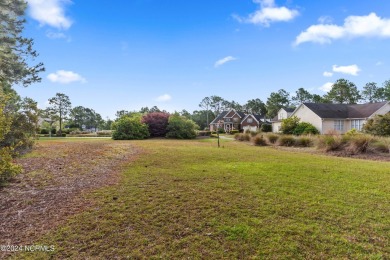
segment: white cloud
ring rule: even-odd
[[[333,84],[332,82],[328,82],[326,83],[320,87],[319,86],[319,90],[323,91],[324,92],[329,92],[332,88]]]
[[[349,16],[344,20],[344,24],[340,26],[332,24],[320,24],[311,26],[303,32],[298,35],[293,45],[298,45],[307,42],[311,42],[323,44],[330,43],[335,40],[345,38],[368,37],[390,38],[390,19],[382,18],[378,16],[374,13],[370,13],[369,15],[365,16]]]
[[[379,61],[374,65],[378,66],[382,66],[384,63],[381,61]]]
[[[333,65],[332,69],[334,71],[332,72],[337,72],[339,73],[352,75],[356,77],[361,70],[356,64],[353,65],[345,66],[341,66]]]
[[[277,7],[274,2],[274,0],[253,0],[253,2],[260,4],[260,8],[245,18],[236,15],[232,16],[240,22],[250,23],[255,24],[259,24],[266,27],[270,26],[270,23],[277,22],[286,22],[294,19],[294,18],[300,14],[297,10],[289,9],[283,6],[281,7]]]
[[[169,94],[165,94],[163,95],[162,95],[156,98],[156,101],[161,102],[166,102],[171,100],[172,98]]]
[[[321,16],[318,20],[319,23],[322,24],[329,24],[333,22],[333,18],[329,16]]]
[[[333,75],[333,73],[331,72],[325,71],[323,74],[324,77],[332,77]]]
[[[56,32],[48,31],[46,34],[47,37],[51,39],[66,39],[67,37],[64,33],[58,32]]]
[[[214,67],[216,68],[228,62],[236,60],[237,59],[231,56],[227,56],[227,57],[221,59],[215,62]]]
[[[52,73],[47,76],[47,77],[51,82],[63,84],[68,84],[74,82],[78,82],[85,83],[87,82],[85,78],[84,78],[78,74],[71,71],[59,70],[55,73]]]
[[[72,3],[70,0],[27,0],[30,8],[29,12],[31,17],[39,22],[42,26],[46,25],[60,29],[65,29],[63,30],[69,29],[72,24],[71,18],[65,16],[64,5]]]

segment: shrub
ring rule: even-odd
[[[322,135],[321,137],[320,135],[317,144],[317,148],[325,150],[326,152],[331,151],[333,151],[341,149],[343,145],[344,145],[346,141],[339,135]]]
[[[225,131],[224,128],[218,128],[218,133],[222,134],[226,132]]]
[[[255,131],[250,131],[250,135],[253,137],[257,135],[258,133]]]
[[[370,119],[364,124],[363,129],[364,132],[374,135],[383,136],[390,136],[390,112],[384,115],[376,115],[374,118]]]
[[[376,151],[386,153],[390,153],[390,138],[381,138],[377,140],[374,140],[371,145],[372,149]]]
[[[251,138],[250,134],[242,133],[237,134],[235,135],[235,139],[239,141],[250,141],[251,139]]]
[[[47,129],[41,129],[40,132],[40,134],[47,135],[45,134],[49,134],[49,130]]]
[[[112,131],[110,130],[104,130],[96,132],[97,136],[110,137],[112,136]]]
[[[180,116],[177,112],[169,117],[166,137],[170,138],[181,139],[191,139],[196,138],[196,134],[195,130],[199,127],[195,124],[195,122],[182,116]]]
[[[282,146],[294,146],[295,144],[295,138],[293,136],[285,135],[286,136],[281,136],[279,139],[279,145]]]
[[[272,126],[273,125],[269,124],[264,123],[263,125],[262,123],[260,130],[263,132],[272,132]]]
[[[265,137],[267,137],[269,143],[274,144],[278,141],[279,137],[279,135],[273,134],[269,134]]]
[[[141,122],[140,118],[136,116],[132,117],[128,116],[123,116],[125,117],[121,117],[118,121],[112,123],[112,131],[113,129],[112,138],[115,140],[141,140],[149,137],[149,133],[147,124],[141,123]]]
[[[142,119],[142,123],[144,123],[148,125],[149,133],[150,131],[150,136],[155,137],[164,137],[167,133],[167,129],[169,117],[169,113],[159,112],[152,112],[154,113],[149,113],[143,116]]]
[[[264,135],[257,135],[253,137],[252,140],[253,144],[257,146],[266,146],[266,142],[263,136]]]
[[[310,134],[319,134],[319,132],[316,128],[316,127],[309,123],[305,122],[301,122],[300,124],[299,122],[293,131],[294,136],[295,135]]]
[[[283,119],[281,125],[281,130],[283,134],[293,134],[294,131],[297,126],[298,126],[299,122],[299,118],[295,116],[285,119]]]
[[[363,153],[367,152],[367,151],[369,147],[373,141],[373,137],[369,135],[365,135],[361,134],[360,135],[356,135],[351,137],[347,144],[346,151],[352,154],[356,154]]]
[[[301,136],[296,139],[295,144],[296,146],[305,147],[309,147],[313,146],[313,142],[312,138],[305,136]]]

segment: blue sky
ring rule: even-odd
[[[103,116],[113,118],[117,110],[137,110],[145,106],[155,106],[170,111],[186,109],[191,112],[199,109],[198,104],[205,96],[218,95],[228,100],[234,100],[242,104],[253,98],[267,99],[270,93],[283,88],[291,93],[302,87],[314,93],[321,94],[337,79],[345,78],[355,83],[360,89],[368,82],[376,82],[380,85],[390,78],[390,1],[381,0],[363,1],[337,0],[317,1],[289,0],[285,1],[261,0],[208,0],[188,1],[166,0],[71,0],[28,0],[29,5],[25,35],[35,39],[35,48],[40,54],[38,61],[44,61],[46,72],[41,74],[43,81],[27,88],[17,87],[19,94],[35,99],[41,108],[47,107],[47,100],[58,92],[65,93],[70,97],[73,106],[80,105],[94,109]]]

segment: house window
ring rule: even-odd
[[[233,118],[233,122],[237,123],[238,121],[239,123],[239,118]]]
[[[342,120],[335,120],[334,123],[334,130],[339,131],[343,131],[344,129],[344,121]]]
[[[253,119],[252,118],[248,118],[247,121],[247,123],[253,123]]]
[[[352,120],[351,123],[351,129],[355,129],[359,131],[361,131],[363,126],[363,120]]]

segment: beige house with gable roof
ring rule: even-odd
[[[371,118],[377,115],[383,115],[390,112],[390,101],[385,101],[387,102],[360,104],[355,104],[351,105],[345,104],[333,104],[311,103],[304,103],[297,107],[293,112],[288,115],[288,117],[297,116],[301,122],[308,122],[315,126],[321,134],[325,134],[331,131],[336,131],[342,134],[352,129],[355,129],[361,131],[363,126],[369,118]],[[280,132],[281,120],[275,120],[272,123],[274,133]],[[281,112],[280,116],[284,116],[282,109],[278,112]]]

